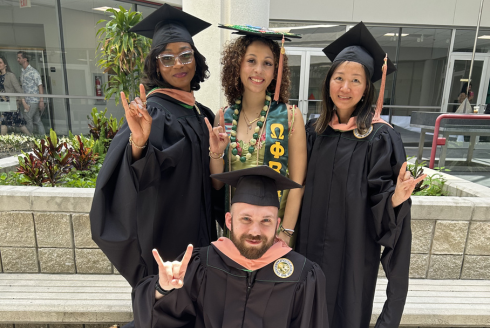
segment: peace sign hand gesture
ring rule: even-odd
[[[229,137],[225,130],[225,125],[224,114],[222,109],[218,110],[219,120],[219,125],[216,127],[212,127],[212,126],[207,118],[204,119],[208,128],[209,133],[209,137],[210,151],[216,153],[222,154],[225,150],[229,142]]]
[[[181,262],[176,261],[172,262],[163,262],[157,250],[153,249],[152,253],[158,265],[159,269],[159,284],[163,290],[168,291],[175,289],[179,289],[183,287],[183,282],[186,271],[192,255],[193,249],[193,245],[188,245],[187,249]],[[156,291],[156,299],[160,299],[163,295]]]
[[[125,112],[125,116],[132,134],[132,139],[135,144],[139,146],[145,145],[149,137],[151,129],[152,119],[147,110],[146,105],[146,92],[143,84],[140,84],[140,97],[136,97],[129,105],[124,92],[121,92],[121,99]]]
[[[411,176],[410,172],[406,170],[407,162],[405,162],[402,166],[399,172],[399,177],[398,175],[395,191],[392,197],[392,204],[394,208],[398,206],[408,199],[411,195],[413,191],[417,184],[425,178],[428,174],[425,174],[415,179],[415,178]]]

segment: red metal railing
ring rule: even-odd
[[[445,145],[446,141],[446,138],[438,138],[439,132],[440,124],[443,119],[463,119],[488,120],[490,119],[490,115],[485,115],[463,114],[443,114],[438,116],[436,120],[433,139],[431,151],[431,155],[429,164],[429,168],[432,169],[434,168],[435,157],[436,153],[436,147],[439,145]]]

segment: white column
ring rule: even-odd
[[[210,73],[210,78],[201,84],[201,89],[195,93],[197,101],[205,105],[215,112],[220,108],[226,105],[226,101],[221,86],[220,73],[221,75],[221,54],[224,45],[230,38],[232,30],[218,29],[218,23],[227,24],[251,25],[265,27],[269,27],[269,14],[270,0],[182,0],[182,7],[184,11],[208,22],[212,24],[212,26],[195,36],[193,38],[196,48],[206,57]]]

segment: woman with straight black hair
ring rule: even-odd
[[[127,121],[112,141],[98,178],[90,217],[93,238],[118,270],[134,288],[140,279],[148,275],[158,274],[158,268],[151,251],[156,248],[165,261],[174,261],[190,243],[196,247],[207,246],[217,238],[216,226],[213,219],[211,202],[212,192],[209,165],[209,135],[204,119],[214,120],[214,114],[206,107],[196,102],[193,93],[208,76],[208,67],[204,58],[195,47],[192,36],[211,25],[206,22],[165,4],[130,30],[153,39],[152,48],[145,60],[144,77],[140,86],[140,97],[128,103],[123,92],[121,96]]]
[[[323,110],[318,120],[308,122],[306,129],[308,148],[308,165],[298,238],[296,245],[298,252],[320,265],[325,274],[327,283],[326,290],[329,326],[333,328],[369,328],[382,246],[384,247],[381,262],[388,279],[387,294],[388,298],[377,321],[376,328],[395,328],[399,326],[407,293],[411,243],[410,210],[411,204],[409,198],[415,186],[424,176],[414,179],[406,169],[406,156],[400,135],[387,123],[380,119],[386,74],[395,70],[394,66],[386,57],[383,65],[385,54],[365,26],[360,23],[323,50],[332,61],[332,65],[323,84]],[[375,92],[373,82],[382,79],[376,110],[373,108]]]

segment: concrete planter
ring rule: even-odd
[[[92,241],[90,231],[89,213],[95,189],[0,186],[0,272],[80,273],[107,274],[117,273],[105,256]],[[410,277],[415,278],[442,279],[490,279],[490,189],[443,173],[448,181],[446,189],[450,196],[438,197],[412,196],[412,225],[413,233],[411,266]],[[426,169],[426,173],[433,174],[432,170]]]

